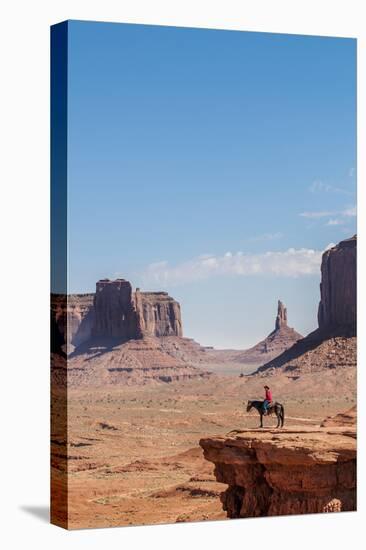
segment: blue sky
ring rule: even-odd
[[[167,290],[181,302],[185,334],[208,346],[245,348],[255,343],[273,329],[277,298],[288,306],[289,324],[304,334],[316,328],[321,252],[329,245],[356,233],[356,144],[355,140],[356,40],[348,39],[73,21],[69,23],[68,169],[69,199],[69,292],[92,292],[99,277],[124,277],[144,290]]]

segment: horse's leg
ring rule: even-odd
[[[277,405],[274,409],[274,412],[276,416],[277,420],[277,424],[276,428],[279,428],[280,426],[280,412],[277,407]]]
[[[263,415],[264,414],[260,413],[260,428],[263,428]]]
[[[280,419],[280,415],[277,411],[276,413],[277,419],[277,424],[276,428],[279,428],[280,427],[281,417]]]

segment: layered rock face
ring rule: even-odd
[[[356,434],[355,427],[325,428],[305,428],[278,430],[254,430],[242,432],[234,436],[205,438],[200,440],[200,444],[204,451],[205,458],[215,464],[215,475],[217,480],[228,485],[228,489],[220,497],[229,518],[298,514],[356,510]]]
[[[143,338],[119,343],[117,342],[110,346],[91,343],[85,351],[81,348],[79,352],[70,356],[64,364],[56,365],[61,368],[53,369],[55,387],[64,382],[62,367],[67,372],[67,387],[104,387],[110,385],[117,385],[130,386],[160,383],[169,383],[177,381],[197,380],[210,377],[211,373],[199,368],[184,360],[169,353],[163,342],[166,338],[145,337]],[[169,340],[179,339],[176,337],[165,337]]]
[[[123,279],[112,281],[105,279],[97,282],[95,294],[87,294],[53,295],[51,299],[51,321],[53,348],[68,354],[83,343],[93,338],[107,337],[125,341],[151,336],[159,337],[168,336],[183,336],[180,304],[172,298],[165,292],[142,292],[138,289],[133,290],[130,282]]]
[[[278,303],[277,314],[275,321],[275,329],[263,340],[251,348],[243,352],[239,352],[233,360],[244,363],[262,363],[268,361],[282,353],[293,345],[294,343],[303,338],[301,334],[296,331],[287,325],[287,310],[283,303],[279,299]]]
[[[174,300],[165,292],[141,292],[137,289],[135,294],[135,298],[139,314],[141,321],[142,331],[149,335],[154,335],[158,337],[167,336],[177,336],[181,337],[183,334],[181,317],[180,304]]]
[[[318,313],[318,319],[319,329],[326,330],[342,329],[350,335],[356,335],[356,311],[357,305],[356,290],[357,272],[356,267],[357,245],[357,236],[352,237],[352,238],[342,241],[337,245],[324,253],[322,258],[321,271],[322,278],[320,287],[321,297]]]
[[[136,302],[134,298],[131,284],[127,280],[119,279],[112,281],[106,280],[97,281],[96,288],[96,292],[94,300],[95,324],[93,331],[93,336],[104,336],[121,339],[123,342],[132,339],[138,339],[142,337],[141,319],[137,309]]]
[[[102,280],[97,283],[94,305],[96,321],[94,334],[98,336],[109,336],[123,340],[138,339],[144,336],[153,336],[157,337],[168,336],[182,336],[182,326],[180,305],[165,292],[141,292],[139,288],[133,293],[131,283],[122,279],[117,279],[116,281]]]
[[[74,295],[52,295],[51,300],[51,321],[52,343],[52,351],[59,352],[61,351],[67,354],[72,352],[77,346],[91,338],[93,329],[95,322],[95,315],[93,306],[94,294],[76,294]]]

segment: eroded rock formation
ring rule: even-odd
[[[292,346],[294,343],[303,338],[303,336],[292,328],[287,325],[287,310],[283,303],[279,300],[277,310],[277,315],[275,321],[275,329],[263,340],[251,348],[242,352],[237,353],[234,360],[238,362],[247,363],[264,363],[279,355]]]
[[[357,304],[356,287],[357,276],[356,267],[356,258],[357,238],[356,236],[343,241],[323,254],[321,268],[321,282],[320,286],[321,298],[318,313],[319,328],[294,344],[279,355],[268,361],[258,369],[259,373],[280,368],[287,370],[298,371],[297,374],[309,370],[321,368],[336,368],[346,366],[356,367],[357,356],[356,343],[356,308]]]
[[[138,339],[144,336],[153,336],[157,337],[168,336],[182,336],[182,327],[180,305],[165,292],[142,292],[138,288],[134,293],[131,285],[128,281],[121,279],[110,281],[106,279],[97,283],[94,305],[96,321],[95,326],[95,335],[102,336],[109,336],[123,340]]]
[[[85,349],[82,345],[77,352],[62,361],[53,362],[53,380],[55,387],[65,384],[65,374],[67,378],[67,387],[104,387],[110,385],[141,385],[159,383],[167,383],[185,380],[196,380],[209,378],[211,373],[175,356],[168,352],[162,340],[170,340],[173,346],[175,340],[185,340],[174,336],[161,338],[149,337],[123,342],[115,341],[109,345],[102,345],[100,340],[90,342]]]
[[[118,339],[125,341],[132,339],[138,339],[142,337],[142,332],[141,321],[131,284],[127,280],[119,279],[112,281],[105,279],[97,282],[94,300],[95,324],[93,331],[94,336],[104,336]]]
[[[75,294],[73,295],[52,295],[51,300],[51,321],[52,351],[56,352],[71,353],[77,346],[91,338],[92,333],[95,322],[95,317],[93,305],[94,294]]]
[[[323,372],[327,370],[337,371],[341,369],[346,374],[345,369],[355,370],[357,362],[357,341],[356,337],[349,337],[337,336],[324,338],[323,334],[317,330],[295,344],[289,349],[262,366],[258,368],[254,376],[272,376],[280,370],[292,378],[308,373],[315,372]]]
[[[228,488],[220,497],[229,518],[312,513],[356,510],[356,435],[355,428],[351,426],[336,428],[296,428],[281,430],[253,430],[241,432],[231,436],[205,438],[200,440],[200,444],[204,451],[205,458],[215,464],[215,474],[217,481],[227,484]]]
[[[321,268],[321,281],[320,288],[321,298],[319,306],[318,317],[319,329],[324,330],[343,329],[352,334],[356,334],[356,281],[357,275],[356,266],[357,244],[357,237],[353,236],[352,238],[342,241],[334,247],[328,250],[323,254]]]
[[[180,304],[172,298],[165,292],[142,292],[138,289],[133,290],[130,282],[123,279],[112,281],[106,279],[96,282],[96,294],[72,294],[65,296],[53,295],[51,299],[51,320],[53,348],[69,354],[79,346],[93,338],[105,337],[125,341],[151,336],[159,337],[168,336],[183,336]]]
[[[278,304],[278,308],[277,315],[275,323],[275,330],[280,330],[282,326],[287,326],[287,309],[281,301],[279,299]]]
[[[105,279],[97,282],[95,294],[61,295],[53,295],[51,303],[52,357],[52,380],[55,387],[91,386],[96,387],[115,384],[136,385],[205,378],[211,376],[209,372],[195,367],[199,363],[203,364],[206,350],[194,341],[182,337],[182,327],[180,305],[165,292],[141,292],[139,288],[133,291],[130,282],[123,279],[112,281]]]
[[[137,289],[135,294],[138,311],[141,321],[142,331],[147,334],[159,337],[166,336],[183,336],[180,304],[172,298],[165,292],[141,292]]]

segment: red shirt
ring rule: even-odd
[[[265,393],[265,399],[269,401],[272,401],[272,394],[271,390],[266,390]]]

